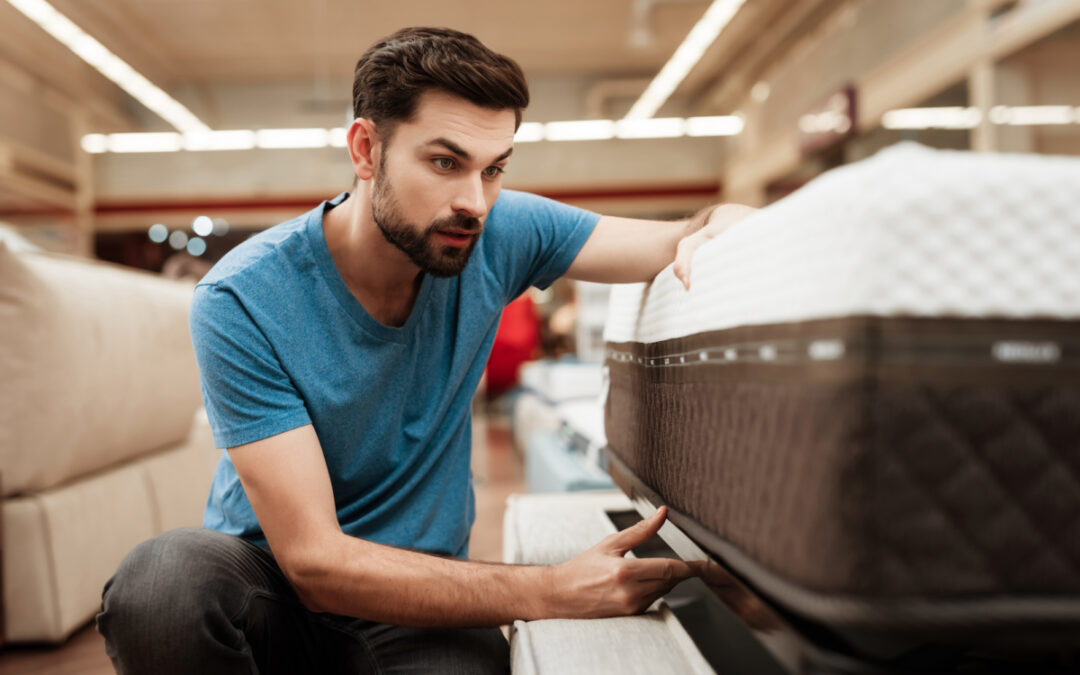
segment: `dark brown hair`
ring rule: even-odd
[[[511,109],[515,110],[516,126],[520,124],[522,111],[529,103],[528,87],[521,68],[515,61],[490,50],[472,35],[445,28],[412,27],[400,30],[376,43],[361,56],[355,68],[353,87],[353,112],[355,117],[372,119],[387,142],[397,122],[409,120],[413,116],[420,96],[429,90],[440,90],[465,99],[479,106],[498,110]]]

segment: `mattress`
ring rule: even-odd
[[[669,505],[673,522],[755,588],[795,616],[843,628],[946,632],[978,626],[1038,626],[1043,635],[1065,635],[1076,644],[1080,604],[1080,159],[938,151],[903,143],[864,161],[830,171],[780,202],[759,211],[697,250],[688,293],[667,269],[651,283],[615,287],[605,333],[608,384],[604,421],[613,474],[624,489]]]

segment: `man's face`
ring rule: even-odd
[[[484,221],[501,188],[502,172],[509,160],[515,128],[514,110],[489,110],[443,92],[427,92],[421,98],[413,119],[398,124],[389,143],[382,143],[372,187],[373,218],[387,241],[403,251],[416,266],[433,276],[446,277],[457,275],[463,270],[484,226]]]

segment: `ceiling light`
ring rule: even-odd
[[[205,237],[213,233],[213,221],[208,216],[202,215],[195,218],[192,223],[192,229],[197,236]]]
[[[264,129],[256,132],[256,144],[259,148],[268,149],[309,148],[320,148],[329,146],[330,134],[328,129],[310,128],[301,128],[297,129]]]
[[[972,129],[978,126],[982,119],[982,112],[977,107],[956,107],[917,108],[899,109],[886,112],[882,118],[882,125],[885,129],[904,130],[935,129]]]
[[[152,83],[75,24],[44,0],[8,0],[8,2],[90,65],[114,82],[142,104],[160,116],[181,132],[204,131],[209,128],[185,107]]]
[[[1062,105],[1032,106],[1009,106],[999,105],[989,109],[989,120],[994,124],[1019,126],[1048,125],[1057,125],[1070,124],[1075,121],[1073,107]]]
[[[761,103],[767,100],[771,93],[771,87],[767,81],[758,81],[751,89],[750,93],[752,100],[758,103]]]
[[[306,129],[284,129],[211,131],[182,134],[169,132],[109,134],[87,134],[80,139],[83,149],[91,153],[114,152],[148,152],[201,151],[298,148],[345,147],[345,128],[324,129],[310,128]],[[579,141],[620,139],[671,138],[686,136],[731,136],[741,133],[744,122],[740,115],[682,118],[655,118],[639,120],[583,120],[542,123],[523,123],[514,137],[515,142],[558,141]]]
[[[347,146],[347,130],[342,127],[338,127],[329,130],[329,145],[332,147],[343,148]]]
[[[151,226],[148,230],[148,236],[151,241],[155,243],[164,243],[168,237],[168,230],[166,226],[159,223]]]
[[[199,237],[194,237],[189,240],[186,245],[186,249],[189,254],[195,257],[200,256],[206,252],[207,246],[205,240]]]
[[[183,250],[186,246],[189,240],[188,236],[185,232],[178,230],[171,232],[168,238],[169,245],[175,250]]]
[[[106,135],[102,134],[87,134],[82,137],[81,141],[81,145],[84,151],[95,154],[100,153],[105,153],[108,149],[108,139]]]
[[[118,133],[108,135],[108,148],[110,152],[123,153],[154,152],[164,152],[179,151],[182,146],[182,136],[174,132],[158,132],[154,133]]]
[[[672,56],[627,113],[626,118],[648,118],[653,116],[674,91],[743,5],[746,0],[714,0],[703,16],[691,30]]]
[[[613,138],[615,134],[615,123],[610,120],[580,120],[576,121],[568,121],[550,122],[545,125],[544,130],[546,141],[571,141],[594,140],[604,140]]]
[[[248,130],[225,130],[223,131],[204,131],[185,133],[183,137],[183,146],[185,150],[194,151],[204,151],[244,150],[255,148],[256,138],[255,132]]]
[[[617,138],[626,139],[653,138],[670,138],[684,136],[685,128],[685,120],[681,118],[651,118],[649,119],[627,119],[619,120],[615,125],[615,134]]]
[[[520,125],[513,139],[515,143],[520,143],[537,142],[544,139],[544,125],[540,123],[526,122]]]
[[[694,137],[699,136],[731,136],[738,135],[742,131],[744,124],[743,118],[737,115],[693,117],[687,119],[685,127],[686,135]]]

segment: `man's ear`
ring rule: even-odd
[[[359,180],[368,180],[374,176],[377,159],[375,155],[379,150],[379,139],[373,122],[365,118],[358,118],[353,120],[347,132],[347,143],[355,174]]]

